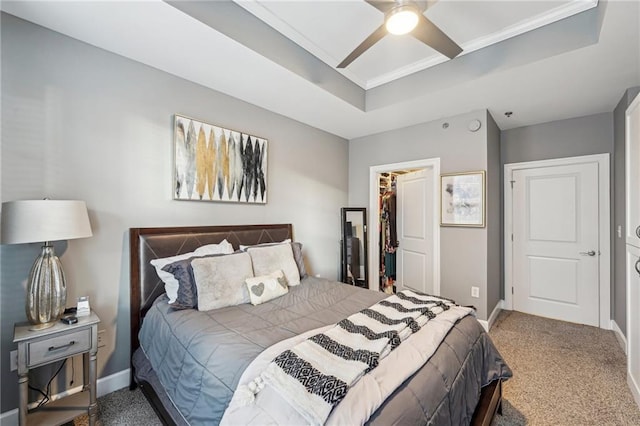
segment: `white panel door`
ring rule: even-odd
[[[430,168],[401,175],[396,178],[397,200],[397,231],[399,244],[396,257],[396,277],[398,287],[408,288],[434,295],[433,270],[433,199],[433,174]]]
[[[599,326],[599,272],[598,163],[585,163],[580,164],[513,170],[513,310],[546,317],[595,326]]]
[[[630,306],[635,306],[636,308],[627,310],[627,329],[628,383],[637,404],[640,405],[640,312],[637,308],[640,304],[640,249],[631,245],[627,245],[627,292],[628,302]]]
[[[636,402],[640,407],[640,183],[640,93],[627,109],[626,114],[626,239],[627,257],[626,262],[627,272],[626,276],[627,282],[627,330],[628,383]]]
[[[629,106],[626,111],[626,205],[626,243],[640,248],[640,189],[638,183],[640,180],[640,93]]]

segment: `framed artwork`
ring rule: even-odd
[[[174,175],[173,198],[179,200],[214,201],[265,204],[267,200],[267,154],[268,140],[259,137],[205,123],[194,119],[176,114],[174,129]]]
[[[475,171],[473,172],[441,174],[441,226],[485,227],[485,171]]]

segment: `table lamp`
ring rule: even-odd
[[[27,200],[6,202],[2,203],[2,219],[0,239],[1,244],[17,244],[39,242],[44,242],[41,253],[36,259],[31,270],[27,286],[26,311],[29,322],[34,325],[33,329],[43,329],[53,326],[63,313],[66,305],[66,284],[61,262],[55,254],[52,241],[65,240],[90,237],[92,233],[85,202],[73,200]]]

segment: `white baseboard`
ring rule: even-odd
[[[110,393],[124,388],[129,386],[130,382],[130,369],[126,369],[103,378],[97,380],[97,397],[100,397]]]
[[[128,386],[130,382],[130,368],[108,376],[101,378],[97,380],[97,398]],[[18,408],[0,414],[0,426],[18,426]],[[82,390],[82,385],[74,388],[66,390],[51,397],[52,400],[60,399],[65,396],[74,394]]]
[[[488,332],[494,323],[498,315],[503,308],[504,300],[500,300],[496,305],[494,309],[488,319],[489,320],[479,320],[480,324],[482,325],[486,332]]]
[[[640,407],[640,386],[636,383],[635,382],[631,376],[631,375],[627,374],[627,381],[629,388],[638,407]]]
[[[615,321],[616,320],[611,320],[611,330],[613,331],[616,338],[618,342],[622,348],[626,356],[627,354],[627,341],[625,336]]]
[[[18,410],[16,407],[16,409],[5,412],[1,414],[0,415],[0,425],[3,426],[14,426],[18,425]]]

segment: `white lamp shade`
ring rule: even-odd
[[[64,240],[91,237],[92,233],[85,202],[73,200],[23,200],[2,203],[2,219],[0,239],[2,244],[13,244]]]

